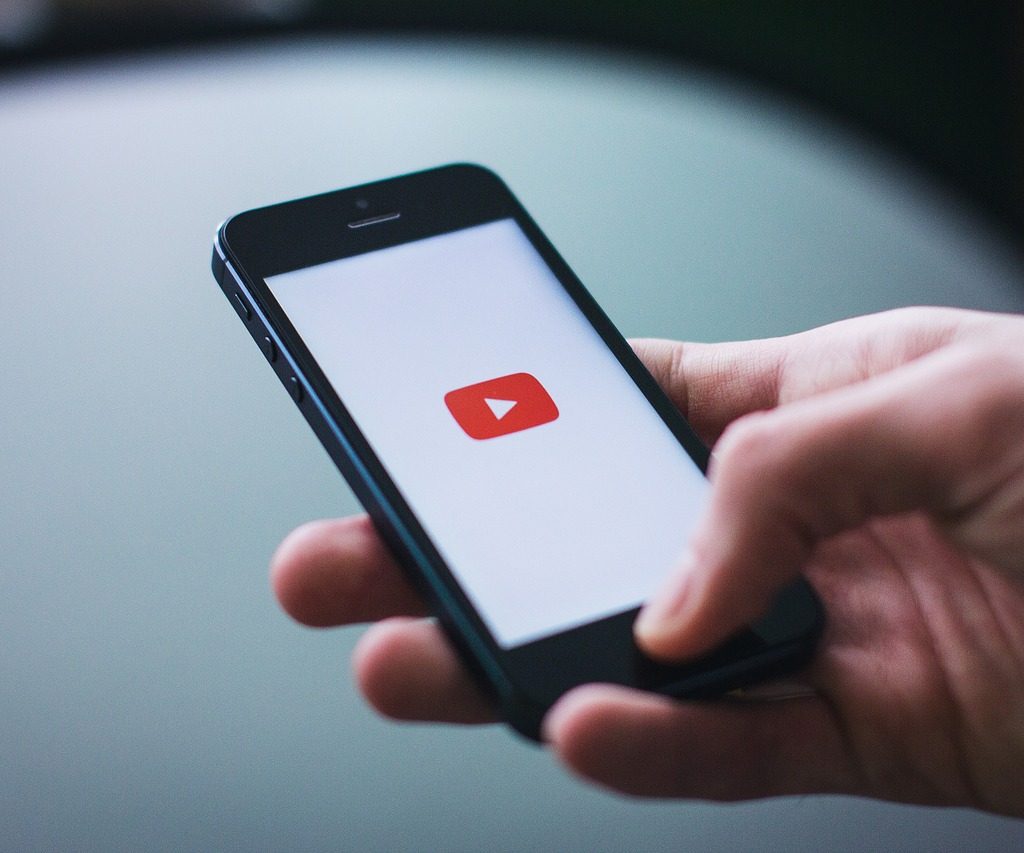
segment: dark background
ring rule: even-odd
[[[562,2],[520,0],[480,3],[410,0],[365,0],[359,3],[291,0],[232,0],[203,4],[188,2],[64,2],[48,5],[36,28],[0,47],[0,67],[11,69],[61,58],[285,34],[356,32],[507,34],[553,38],[576,44],[603,45],[710,67],[759,81],[821,109],[828,117],[887,146],[938,178],[1020,246],[1024,214],[1024,120],[1022,116],[1024,14],[1017,3],[915,2],[908,0],[809,3],[785,2],[764,3],[668,2],[661,0]]]

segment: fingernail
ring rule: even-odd
[[[642,608],[634,625],[635,634],[645,640],[657,639],[662,635],[678,628],[680,617],[686,606],[695,564],[692,554],[688,553],[662,587]]]

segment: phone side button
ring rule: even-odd
[[[252,317],[252,312],[249,306],[241,294],[236,291],[234,294],[234,302],[240,315],[244,321],[249,322]]]
[[[297,405],[303,401],[304,395],[302,384],[296,376],[293,375],[289,377],[287,383],[291,394]]]
[[[268,361],[272,364],[277,361],[277,348],[272,338],[268,335],[263,335],[261,342],[261,348]]]

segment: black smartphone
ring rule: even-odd
[[[218,229],[213,256],[213,275],[414,584],[427,598],[455,647],[512,727],[536,740],[545,711],[568,689],[586,682],[611,682],[683,697],[710,697],[798,666],[810,656],[824,619],[819,601],[802,580],[783,591],[771,613],[699,660],[671,666],[649,659],[635,646],[631,629],[639,606],[677,561],[707,496],[707,450],[502,180],[481,166],[457,164],[244,212],[229,219]]]

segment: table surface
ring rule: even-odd
[[[349,680],[346,659],[360,630],[317,632],[299,629],[274,607],[264,576],[268,555],[289,528],[309,518],[353,512],[357,505],[214,285],[207,266],[214,225],[236,210],[455,160],[481,161],[503,175],[625,333],[711,340],[785,333],[846,316],[917,302],[1017,311],[1024,307],[1024,267],[950,198],[877,150],[760,91],[698,73],[600,54],[497,42],[381,41],[303,41],[52,68],[0,79],[0,278],[6,322],[0,434],[0,548],[4,594],[0,599],[0,836],[9,850],[314,849],[411,850],[879,849],[1004,849],[1024,845],[1024,825],[964,811],[915,809],[842,798],[806,797],[735,806],[647,803],[609,796],[570,779],[543,753],[496,726],[477,730],[388,724],[365,710]]]

